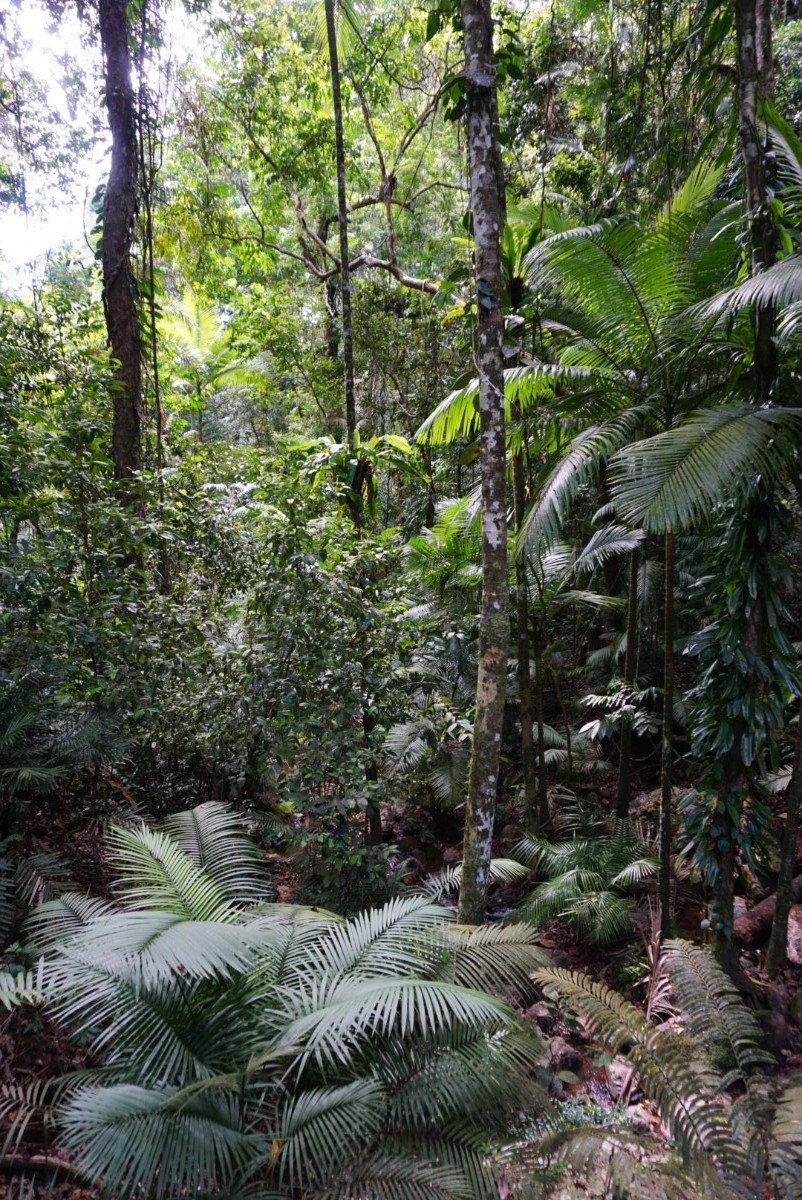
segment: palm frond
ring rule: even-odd
[[[183,852],[189,855],[196,866],[218,885],[226,898],[239,904],[258,903],[270,893],[265,876],[263,859],[254,843],[246,834],[242,818],[227,806],[218,802],[211,801],[172,816],[162,822],[162,829]]]
[[[682,529],[701,522],[717,502],[743,491],[759,475],[771,480],[792,461],[802,428],[802,409],[770,408],[758,410],[728,406],[696,413],[676,427],[622,449],[611,460],[610,476],[616,504],[624,519],[651,532]]]
[[[437,444],[450,444],[458,438],[475,436],[479,428],[479,380],[474,378],[445,397],[418,429],[414,439],[420,443]],[[562,383],[587,383],[591,373],[582,366],[533,363],[504,370],[505,388],[505,419],[508,424],[511,419],[511,406],[516,401],[524,412],[538,401],[553,395],[555,387]]]
[[[323,938],[318,938],[303,969],[315,964],[323,971],[362,978],[415,975],[427,972],[427,964],[438,957],[430,931],[441,928],[448,918],[441,907],[425,896],[404,896],[391,899],[382,907],[361,912],[344,924],[333,925]]]
[[[42,1005],[46,997],[46,987],[44,973],[44,964],[41,960],[35,969],[21,970],[15,973],[7,970],[0,970],[0,1004],[8,1010],[21,1005]]]
[[[447,867],[437,874],[428,876],[421,886],[421,890],[427,895],[432,896],[457,891],[460,885],[462,876],[462,864],[458,863]],[[513,883],[519,881],[526,876],[526,869],[518,862],[512,859],[493,858],[488,866],[490,884],[503,883]]]
[[[83,1087],[70,1097],[59,1115],[65,1147],[74,1153],[77,1164],[84,1173],[118,1195],[147,1194],[159,1198],[214,1191],[224,1185],[249,1158],[256,1135],[242,1132],[236,1107],[210,1095],[176,1101],[171,1093],[127,1084],[104,1088]]]
[[[221,884],[193,862],[191,855],[183,850],[165,833],[151,830],[144,826],[134,829],[112,826],[108,836],[109,854],[119,881],[119,889],[125,903],[131,907],[148,908],[168,912],[189,920],[216,920],[233,909]]]
[[[802,255],[797,254],[786,257],[732,287],[721,292],[712,299],[698,305],[693,310],[694,316],[703,321],[733,313],[747,306],[770,307],[781,307],[802,301]]]
[[[539,491],[528,512],[518,535],[517,554],[531,553],[535,554],[558,538],[562,521],[568,505],[599,464],[629,442],[645,416],[645,411],[635,406],[601,424],[593,426],[576,436],[569,449]]]
[[[476,991],[500,992],[512,1002],[519,1003],[531,992],[531,974],[535,968],[548,962],[548,955],[536,943],[536,932],[529,924],[516,924],[480,926],[474,929],[455,926],[447,927],[441,932],[450,952],[440,974],[452,982]]]
[[[340,1087],[306,1090],[296,1097],[291,1097],[283,1110],[281,1123],[276,1133],[276,1139],[280,1144],[277,1166],[278,1181],[293,1192],[305,1194],[321,1176],[327,1179],[334,1178],[353,1161],[361,1144],[368,1142],[379,1132],[384,1118],[385,1100],[384,1090],[377,1080],[361,1079]]]

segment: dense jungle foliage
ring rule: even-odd
[[[802,1198],[802,522],[802,12],[786,0],[423,0],[413,7],[393,0],[90,0],[0,0],[0,1175],[0,1197],[364,1200]]]

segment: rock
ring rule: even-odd
[[[655,1122],[653,1117],[639,1104],[635,1105],[629,1105],[624,1111],[624,1116],[626,1121],[632,1129],[638,1132],[650,1134],[655,1134]]]
[[[797,904],[792,906],[789,913],[787,950],[789,962],[799,965],[802,964],[802,904]]]
[[[443,851],[442,860],[444,865],[451,865],[460,862],[462,857],[461,847],[458,843],[453,845],[446,846]]]
[[[549,1067],[555,1072],[565,1070],[576,1072],[581,1067],[582,1057],[578,1050],[572,1046],[560,1035],[549,1041],[547,1058]]]
[[[792,998],[788,1007],[788,1015],[791,1021],[795,1023],[798,1027],[802,1028],[802,990],[799,990]]]
[[[522,830],[520,826],[513,824],[508,824],[502,827],[499,836],[499,840],[502,845],[507,848],[513,847],[521,838],[522,834]]]
[[[541,1002],[532,1005],[526,1012],[526,1018],[537,1024],[542,1031],[548,1032],[552,1030],[556,1023],[556,1017],[552,1008],[546,1004]]]
[[[785,1046],[788,1039],[788,1026],[785,1018],[780,1012],[772,1012],[766,1019],[764,1025],[769,1050],[777,1057]]]
[[[608,1091],[613,1100],[618,1100],[625,1091],[629,1090],[632,1078],[632,1071],[631,1064],[624,1058],[620,1056],[606,1064],[604,1069]]]
[[[417,882],[427,875],[426,865],[417,857],[412,854],[398,860],[395,865],[400,879],[406,884],[412,884]]]
[[[767,940],[771,927],[776,899],[776,895],[771,895],[734,919],[734,935],[736,940],[747,948],[751,949],[761,945]],[[802,903],[802,875],[798,875],[792,882],[792,899],[796,908]],[[790,919],[789,921],[789,937],[790,935]]]

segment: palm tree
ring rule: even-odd
[[[732,213],[714,194],[720,173],[700,164],[652,223],[644,228],[634,221],[608,222],[554,236],[534,248],[529,257],[533,276],[546,286],[552,299],[545,305],[561,344],[558,357],[563,364],[588,370],[595,381],[587,390],[597,422],[581,432],[534,502],[521,533],[521,543],[530,549],[553,537],[569,499],[603,462],[609,462],[613,499],[626,520],[653,529],[632,496],[645,481],[641,446],[643,439],[682,427],[689,450],[704,453],[711,434],[711,415],[698,411],[715,400],[732,375],[733,352],[712,321],[699,325],[689,311],[692,304],[711,294],[738,262],[731,231]],[[663,709],[661,767],[661,891],[664,935],[668,933],[673,745],[674,581],[675,534],[679,521],[663,522],[664,616]],[[637,560],[630,569],[625,675],[630,685],[634,680],[634,640],[636,636]],[[627,817],[630,733],[626,730],[622,739],[617,815]],[[728,462],[725,457],[703,485],[720,495]],[[717,426],[721,413],[712,413],[712,424]]]
[[[231,811],[212,803],[168,819],[160,830],[115,828],[108,838],[109,857],[117,876],[116,904],[73,894],[44,906],[34,920],[34,946],[46,952],[45,989],[58,1016],[90,1049],[98,1067],[72,1085],[58,1115],[61,1138],[83,1175],[123,1197],[254,1193],[264,1197],[454,1198],[496,1195],[493,1141],[513,1112],[538,1100],[530,1075],[538,1045],[504,1004],[476,990],[493,984],[515,1003],[528,993],[530,973],[543,959],[526,927],[470,930],[453,925],[453,916],[427,895],[398,899],[346,922],[326,912],[269,903],[260,857]]]

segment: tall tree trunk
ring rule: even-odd
[[[800,715],[797,733],[791,778],[786,794],[786,813],[781,850],[780,866],[776,890],[776,901],[765,963],[766,970],[771,972],[780,970],[787,965],[788,920],[792,899],[791,891],[794,875],[797,841],[802,810],[802,715]]]
[[[627,601],[626,641],[624,671],[624,681],[630,687],[634,684],[637,656],[637,641],[638,637],[637,612],[640,555],[637,548],[631,552],[630,559]],[[629,814],[631,769],[632,725],[627,721],[622,727],[621,736],[616,808],[616,819],[626,820]]]
[[[130,258],[137,201],[137,167],[138,155],[136,109],[132,80],[126,0],[99,0],[99,26],[105,66],[105,92],[112,143],[111,165],[103,206],[102,233],[103,300],[109,344],[115,361],[118,385],[113,392],[112,452],[115,477],[121,498],[127,503],[140,504],[141,500],[132,478],[141,468],[141,351],[134,281]]]
[[[773,88],[773,67],[767,76],[768,64],[772,63],[770,9],[765,0],[735,0],[738,113],[738,130],[744,167],[745,199],[753,275],[766,268],[776,257],[776,234],[767,189],[764,148],[758,128],[758,99],[770,96]],[[738,982],[744,979],[733,937],[735,838],[720,860],[721,878],[715,901],[715,951],[722,965]],[[756,306],[753,312],[754,344],[753,367],[753,398],[755,405],[762,406],[771,400],[778,374],[773,309]],[[749,775],[739,749],[744,731],[736,720],[734,727],[734,746],[725,759],[721,788],[722,797],[735,801],[739,812],[749,791]],[[739,511],[746,534],[764,529],[767,535],[760,540],[759,555],[767,559],[770,553],[769,537],[771,497],[757,479],[750,495]],[[740,639],[747,662],[758,662],[764,659],[765,612],[761,593],[743,608]],[[753,689],[767,686],[752,673],[747,685]]]
[[[486,908],[506,685],[507,658],[509,644],[506,501],[506,456],[504,416],[502,283],[500,261],[502,205],[494,115],[496,111],[490,0],[462,0],[464,68],[468,115],[468,144],[477,300],[480,437],[479,452],[482,504],[482,595],[479,634],[479,657],[473,745],[466,806],[462,880],[460,889],[458,919],[467,925],[482,922]]]
[[[661,910],[661,934],[664,939],[671,937],[671,853],[672,831],[673,732],[674,676],[674,564],[675,552],[674,533],[667,530],[664,540],[664,633],[663,704],[661,746],[660,864],[659,877],[659,895]]]
[[[343,370],[346,414],[346,433],[348,445],[353,447],[356,427],[351,305],[348,239],[345,162],[340,76],[335,19],[335,0],[325,0],[325,13],[333,99],[338,206],[339,239],[340,243]]]

